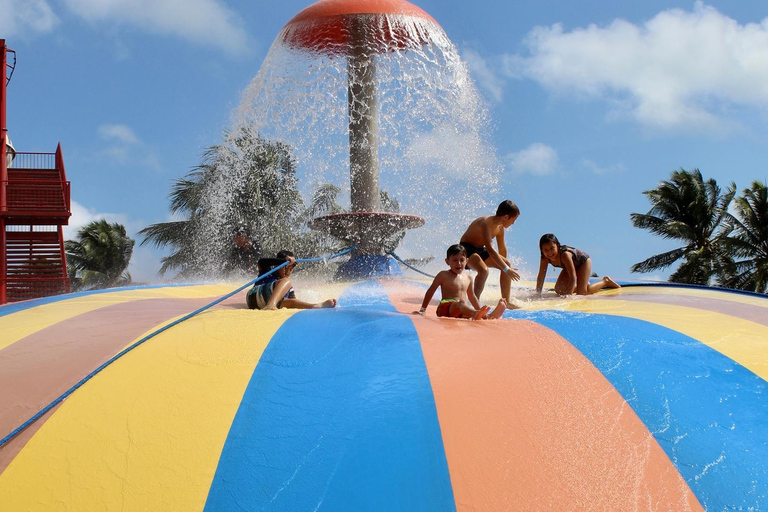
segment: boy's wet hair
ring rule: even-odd
[[[293,252],[288,250],[283,250],[279,252],[278,252],[276,256],[277,259],[285,259],[288,257],[292,257],[296,258]]]
[[[559,241],[555,235],[551,233],[547,233],[549,234],[545,234],[540,238],[539,245],[541,256],[542,258],[546,258],[545,257],[542,250],[543,245],[548,244],[546,243],[554,242],[558,248],[562,246]]]
[[[508,215],[511,217],[515,217],[519,216],[520,212],[519,208],[515,203],[510,200],[506,200],[499,204],[496,212],[496,216],[501,216]]]
[[[446,258],[449,258],[454,255],[459,254],[463,254],[466,258],[467,254],[465,247],[459,244],[454,244],[447,249]]]

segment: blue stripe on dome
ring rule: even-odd
[[[455,504],[435,404],[418,336],[409,317],[395,312],[380,284],[368,282],[356,285],[341,297],[339,308],[299,312],[286,321],[267,346],[247,388],[225,444],[207,500],[205,511],[254,510],[278,511],[321,510],[337,511],[382,510],[453,511]]]

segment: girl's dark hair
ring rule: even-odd
[[[544,235],[540,238],[539,245],[541,258],[545,258],[542,249],[543,245],[552,242],[554,242],[559,249],[561,246],[560,242],[554,234],[549,233]]]
[[[511,217],[516,217],[520,215],[520,211],[516,204],[510,200],[506,200],[499,204],[496,212],[496,216],[501,216],[508,215]]]
[[[278,252],[276,256],[277,259],[286,259],[286,257],[295,257],[294,253],[291,251],[287,250],[283,250],[279,252]]]
[[[456,254],[463,254],[466,258],[467,254],[466,250],[462,245],[458,244],[454,244],[447,249],[446,258],[450,258],[452,256]]]

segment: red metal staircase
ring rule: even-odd
[[[7,67],[5,41],[0,38],[0,51],[3,73],[0,79],[0,304],[70,292],[70,283],[67,273],[62,226],[67,225],[70,217],[70,185],[66,177],[60,143],[55,153],[26,153],[10,152],[7,143],[6,114],[6,71]]]
[[[0,204],[0,222],[3,226],[0,243],[5,262],[3,274],[0,278],[0,294],[6,303],[70,292],[70,283],[67,273],[62,226],[67,224],[70,216],[70,184],[66,179],[60,144],[56,153],[16,153],[13,166],[7,169],[8,179],[0,183],[1,188],[0,197],[5,199],[5,204]]]

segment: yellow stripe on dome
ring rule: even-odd
[[[59,510],[81,511],[96,510],[134,511],[159,510],[199,511],[203,509],[220,454],[241,399],[261,354],[276,331],[296,310],[257,312],[244,309],[224,309],[205,312],[182,323],[150,340],[114,363],[69,397],[32,438],[0,476],[0,502],[6,510],[44,511]]]
[[[599,294],[605,296],[628,295],[654,295],[677,296],[703,298],[749,305],[764,308],[768,311],[768,297],[754,296],[746,294],[715,289],[711,290],[681,286],[625,286],[620,289],[614,290],[604,289]]]
[[[147,299],[170,298],[195,299],[209,297],[213,300],[232,291],[242,284],[225,284],[148,288],[91,294],[72,298],[41,305],[4,316],[0,322],[0,350],[31,334],[60,322],[98,309],[128,302]]]
[[[567,299],[555,301],[544,301],[538,304],[544,306],[548,304],[549,308],[543,307],[535,309],[557,309],[629,317],[654,323],[675,330],[699,341],[728,357],[768,382],[768,327],[757,323],[728,315],[707,310],[667,304],[659,304],[615,299],[608,301],[587,299]]]

